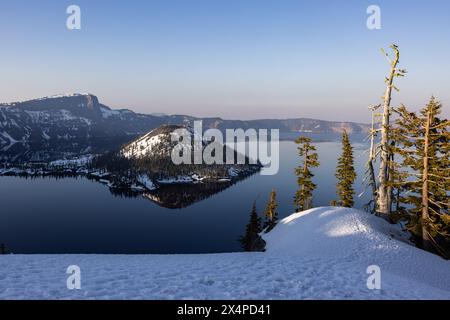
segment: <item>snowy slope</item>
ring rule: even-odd
[[[13,255],[0,257],[0,298],[87,299],[312,299],[450,299],[450,262],[416,248],[395,238],[402,238],[398,229],[377,218],[357,210],[327,207],[295,214],[281,221],[277,227],[264,237],[267,242],[267,253],[238,253],[203,255],[136,255],[126,256],[116,255]],[[82,273],[82,289],[73,291],[66,289],[66,268],[73,264],[79,265]],[[370,265],[378,265],[381,269],[381,290],[369,290],[366,285],[367,279],[366,269]]]
[[[167,154],[167,156],[170,156],[170,152],[177,143],[171,143],[171,136],[175,130],[183,128],[184,127],[173,125],[165,125],[152,130],[148,133],[141,137],[131,142],[125,146],[121,150],[122,154],[127,158],[136,158],[143,157],[148,155],[157,153],[162,154]]]
[[[123,153],[126,158],[140,157],[148,155],[152,152],[152,148],[162,142],[165,135],[161,134],[153,136],[150,136],[151,132],[141,138],[128,145],[123,149]]]

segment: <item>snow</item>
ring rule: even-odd
[[[49,166],[54,167],[63,167],[74,166],[79,167],[89,165],[92,160],[94,156],[92,155],[85,155],[77,158],[71,159],[62,159],[53,161],[49,163]]]
[[[73,115],[72,112],[66,109],[61,109],[57,111],[58,115],[55,119],[58,121],[74,121],[76,120],[84,122],[87,126],[89,126],[93,124],[91,120],[84,117],[81,117]],[[51,120],[54,116],[51,111],[35,111],[25,110],[25,112],[29,115],[33,122],[37,123],[38,122],[47,122]]]
[[[197,174],[193,174],[190,176],[184,175],[173,177],[171,177],[156,179],[157,184],[178,184],[195,183],[200,182],[206,179],[206,177],[201,176]],[[146,189],[150,190],[154,190],[157,188],[152,180],[146,175],[141,175],[137,177],[137,181],[146,187]]]
[[[154,146],[160,144],[163,140],[165,134],[160,134],[152,136],[152,131],[125,147],[122,152],[124,156],[128,158],[137,157],[141,157],[149,154]]]
[[[154,152],[161,152],[161,149],[167,149],[167,146],[163,145],[166,143],[171,143],[171,141],[178,141],[180,137],[180,133],[176,130],[169,132],[159,133],[160,128],[156,128],[151,131],[143,136],[123,147],[121,151],[124,157],[129,158],[137,158],[146,156]],[[188,142],[182,141],[181,144],[184,144]],[[193,136],[200,137],[199,135],[195,135]],[[171,145],[168,146],[171,147]]]
[[[8,255],[0,257],[0,299],[450,299],[450,262],[414,247],[404,241],[397,226],[391,225],[381,219],[358,210],[330,207],[325,207],[294,214],[281,221],[272,231],[263,237],[267,242],[267,251],[263,253],[242,253],[175,255]],[[67,290],[66,285],[68,265],[78,265],[81,269],[81,290]],[[371,265],[378,265],[381,270],[381,290],[371,290],[367,288],[367,268]]]
[[[79,96],[88,96],[91,94],[87,93],[68,93],[64,94],[57,94],[41,98],[35,100],[57,99],[56,98],[76,97]]]
[[[107,172],[101,172],[98,171],[90,173],[90,175],[95,177],[98,178],[102,178],[110,176],[110,173],[106,171]]]
[[[178,177],[173,177],[161,179],[158,179],[157,182],[161,184],[179,184],[190,183],[194,182],[194,180],[198,181],[198,179],[195,179],[191,176],[176,176]]]
[[[89,126],[92,125],[92,121],[89,119],[82,117],[74,116],[70,111],[65,109],[61,109],[60,111],[61,115],[61,120],[64,121],[80,120],[84,122],[85,122],[85,124]]]
[[[151,191],[156,189],[156,187],[151,179],[146,175],[140,175],[137,177],[137,181],[143,185],[146,189]],[[132,189],[137,190],[138,190],[138,188],[134,186],[132,186]]]
[[[121,112],[117,110],[113,110],[102,107],[100,108],[102,115],[102,117],[106,119],[113,116],[120,115],[121,113]]]
[[[19,128],[20,128],[20,127],[14,119],[10,119],[10,121],[11,125],[16,127]]]
[[[44,131],[42,131],[42,136],[45,140],[49,140],[52,138]]]
[[[191,177],[194,182],[200,182],[208,178],[206,177],[208,176],[203,176],[196,174],[192,174],[192,176]]]
[[[239,170],[234,167],[232,167],[228,169],[228,173],[230,177],[235,177],[239,176]]]
[[[62,118],[61,120],[68,121],[77,119],[77,117],[74,117],[71,112],[65,109],[61,109],[60,111]]]
[[[10,136],[7,132],[3,131],[4,132],[0,132],[0,136],[1,134],[5,139],[9,140],[9,146],[13,145],[13,144],[17,143],[17,140],[16,140]]]
[[[17,175],[24,174],[26,171],[22,169],[16,168],[9,168],[5,169],[5,168],[0,171],[0,174],[5,175],[10,174]]]
[[[135,184],[132,184],[130,188],[132,191],[137,192],[142,192],[146,190],[146,188],[139,186]]]
[[[40,111],[33,111],[25,110],[25,113],[29,115],[33,122],[34,122],[47,121],[50,117],[49,113],[48,112]]]

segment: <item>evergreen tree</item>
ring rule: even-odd
[[[353,149],[350,143],[348,134],[344,130],[342,137],[342,154],[338,160],[337,170],[335,175],[338,180],[337,187],[337,193],[340,199],[339,204],[344,207],[353,207],[354,203],[354,192],[353,185],[356,178],[356,173],[354,168],[354,164]]]
[[[270,198],[265,211],[265,217],[264,230],[265,228],[267,233],[268,232],[273,229],[278,221],[278,214],[277,210],[278,206],[276,199],[276,191],[274,190],[273,189],[270,195]]]
[[[256,207],[256,201],[254,201],[250,215],[250,220],[246,227],[246,231],[244,236],[242,236],[239,240],[243,249],[246,251],[255,251],[255,245],[256,241],[259,237],[259,234],[262,232],[261,219],[258,215]]]
[[[394,150],[403,158],[402,165],[408,170],[402,173],[409,177],[403,180],[403,189],[408,191],[402,197],[402,201],[410,206],[407,211],[409,220],[409,229],[421,240],[423,248],[427,250],[435,250],[444,255],[443,250],[438,242],[450,242],[450,220],[449,211],[450,203],[449,199],[450,189],[450,160],[449,155],[450,133],[450,121],[440,119],[439,115],[443,107],[433,96],[426,107],[421,110],[419,115],[408,111],[403,105],[395,111],[400,115],[397,121],[396,136],[398,140],[398,147]]]
[[[296,211],[303,211],[312,208],[313,192],[316,186],[312,181],[314,174],[309,170],[313,167],[319,167],[318,155],[315,146],[311,145],[311,139],[306,137],[300,137],[294,141],[299,145],[298,150],[301,158],[302,164],[294,170],[297,177],[297,181],[299,188],[296,193],[294,199],[294,204],[296,208]]]
[[[400,220],[406,217],[407,212],[406,207],[407,204],[404,200],[403,195],[408,192],[408,179],[410,174],[407,169],[403,166],[402,162],[397,162],[394,156],[400,154],[396,151],[400,148],[400,143],[401,139],[398,135],[398,128],[394,128],[392,131],[392,139],[397,142],[392,144],[392,157],[390,163],[390,180],[389,184],[391,188],[392,192],[392,209],[388,219],[392,223],[396,223]]]

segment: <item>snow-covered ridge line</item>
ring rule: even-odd
[[[37,99],[38,100],[42,100],[56,98],[74,97],[81,96],[89,96],[93,94],[85,93],[66,93],[64,94],[57,94],[41,98]]]
[[[58,94],[31,99],[25,100],[21,100],[12,102],[8,102],[0,103],[0,105],[9,106],[14,106],[17,104],[33,101],[43,101],[49,99],[68,98],[72,97],[89,96],[93,96],[92,94],[86,93],[66,93],[64,94]]]

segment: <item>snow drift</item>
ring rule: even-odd
[[[408,244],[399,228],[366,213],[352,209],[325,207],[294,214],[284,219],[264,238],[267,242],[267,253],[240,253],[197,255],[134,255],[130,256],[112,255],[13,255],[0,257],[0,299],[212,299],[450,299],[450,262]],[[81,290],[70,291],[66,287],[66,270],[69,265],[78,265],[81,269]],[[371,290],[367,288],[367,269],[372,264],[381,268],[381,290]]]

